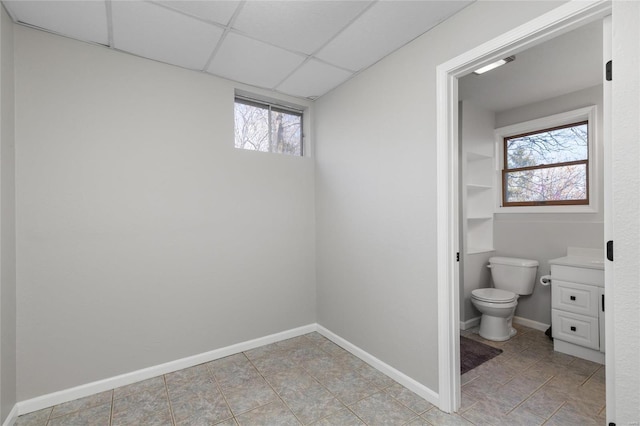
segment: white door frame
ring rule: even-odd
[[[445,412],[457,411],[460,406],[459,341],[459,287],[456,254],[459,250],[458,226],[458,78],[483,65],[519,52],[590,22],[603,18],[611,13],[611,3],[604,0],[587,1],[573,0],[541,16],[438,66],[436,71],[437,85],[437,247],[438,315],[439,408]],[[613,346],[608,343],[607,350]]]

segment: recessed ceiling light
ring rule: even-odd
[[[507,63],[511,62],[515,60],[515,56],[510,56],[508,57],[489,64],[474,71],[473,72],[474,74],[479,75],[494,69],[503,65]]]

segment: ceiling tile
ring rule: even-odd
[[[276,88],[277,90],[295,96],[308,98],[319,97],[351,77],[352,73],[340,69],[313,59],[306,63],[284,82]]]
[[[3,1],[4,4],[13,15],[17,21],[77,39],[108,45],[108,39],[106,6],[104,1]]]
[[[239,0],[209,1],[173,0],[168,1],[159,1],[155,2],[163,5],[203,19],[221,24],[227,26],[240,2]]]
[[[333,64],[356,71],[366,68],[428,30],[445,19],[468,5],[472,1],[382,1],[377,3],[363,14],[360,18],[339,35],[318,53],[317,57]]]
[[[112,3],[113,37],[113,43],[115,48],[149,58],[192,69],[202,70],[205,66],[224,30],[215,26],[150,3],[140,2],[117,1]]]
[[[216,54],[208,70],[212,74],[249,84],[268,88],[272,88],[281,81],[303,62],[306,57],[233,33],[229,33]]]
[[[291,50],[308,54],[315,52],[371,3],[367,1],[250,1],[245,4],[233,27],[250,36]]]

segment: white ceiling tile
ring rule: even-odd
[[[215,26],[150,3],[133,1],[112,1],[113,43],[115,48],[149,58],[192,69],[200,70],[204,68],[222,34],[223,30]]]
[[[248,84],[269,88],[272,88],[281,81],[297,67],[302,63],[305,57],[234,33],[229,33],[216,54],[208,70],[211,73]]]
[[[104,1],[4,1],[5,6],[13,15],[17,21],[27,24],[46,29],[50,31],[81,40],[108,45],[108,36],[106,6]]]
[[[377,3],[367,11],[356,21],[318,53],[317,57],[333,64],[356,71],[366,68],[423,33],[471,3],[470,1],[382,1]]]
[[[278,46],[307,54],[311,54],[317,50],[368,6],[370,2],[366,1],[250,1],[245,4],[234,25],[235,28],[251,36]]]
[[[156,1],[158,3],[197,17],[224,25],[228,24],[240,2],[239,0],[211,1],[193,0],[171,0],[167,1]]]
[[[295,96],[304,97],[319,97],[351,77],[352,73],[340,69],[313,59],[306,63],[284,82],[276,88],[277,90]]]

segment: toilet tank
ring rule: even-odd
[[[538,264],[538,261],[528,259],[504,257],[491,257],[489,260],[489,266],[494,284],[495,288],[511,291],[519,295],[527,295],[532,294],[534,287]]]

